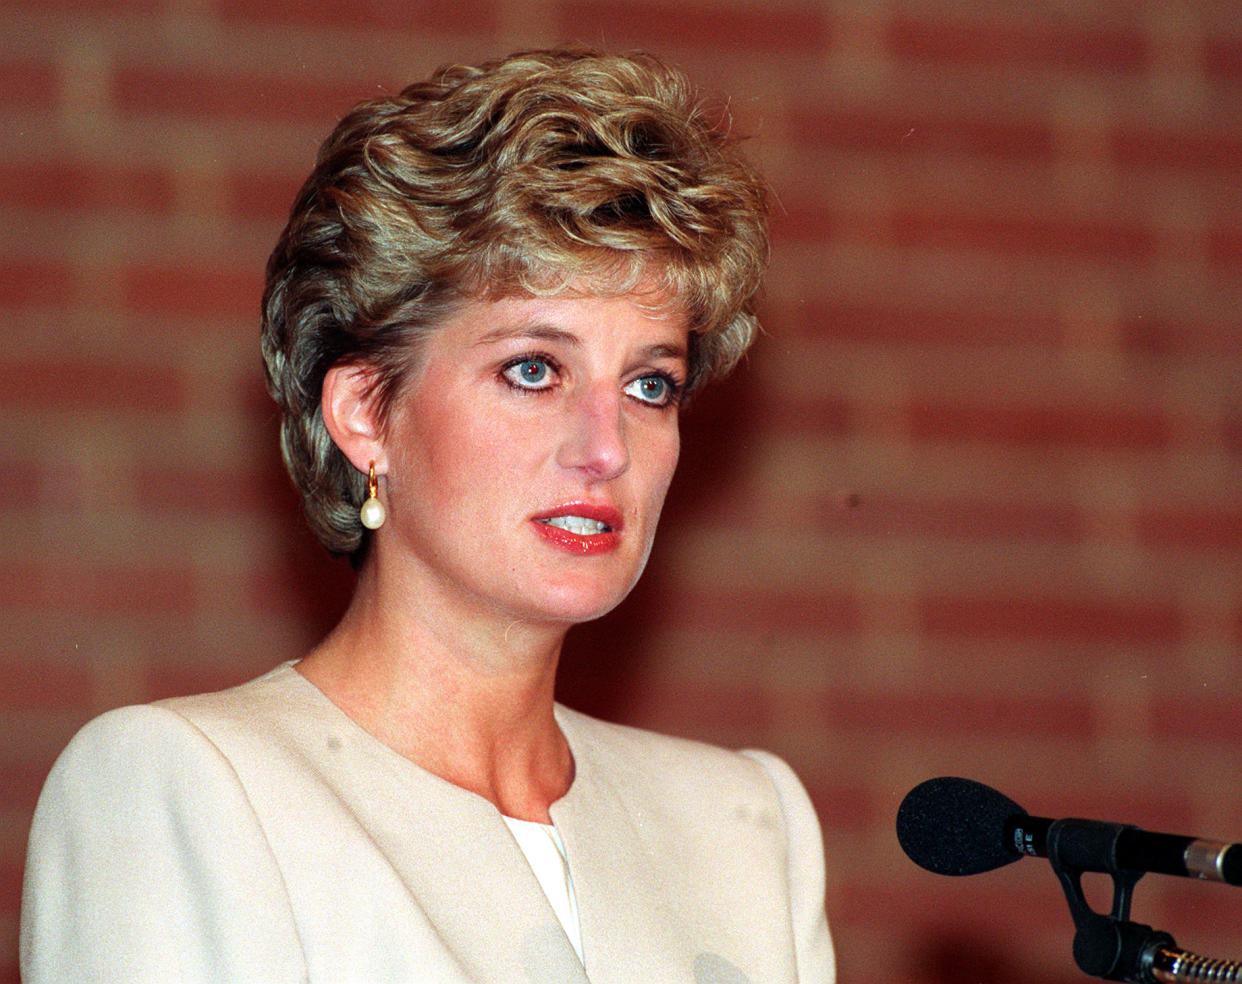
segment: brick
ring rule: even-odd
[[[42,504],[49,495],[50,490],[46,487],[44,467],[39,464],[27,461],[6,461],[0,471],[0,500],[8,505],[8,509],[15,512],[24,507],[33,509]]]
[[[791,436],[813,436],[822,437],[839,436],[849,433],[853,428],[857,415],[853,406],[847,400],[829,395],[808,395],[763,401],[762,405],[754,408],[758,417],[769,430]]]
[[[757,529],[794,534],[813,530],[857,538],[885,538],[900,537],[941,538],[961,542],[995,540],[1043,543],[1083,543],[1087,538],[1087,519],[1075,506],[1059,503],[1007,502],[981,498],[901,495],[877,491],[858,492],[836,491],[797,496],[787,493],[778,498],[762,495],[762,490],[751,487],[729,487],[713,494],[709,502],[696,501],[681,509],[666,511],[665,518],[680,527],[692,525],[720,528]]]
[[[920,629],[933,638],[1009,638],[1042,641],[1058,641],[1063,644],[1104,643],[1167,645],[1181,642],[1185,632],[1185,618],[1176,606],[1167,602],[1109,601],[1088,596],[1064,598],[982,595],[968,596],[946,594],[925,596],[918,604]]]
[[[1161,740],[1193,741],[1235,749],[1242,740],[1242,713],[1237,698],[1226,691],[1222,692],[1197,694],[1181,703],[1181,708],[1176,712],[1171,712],[1170,701],[1155,701],[1150,708],[1146,724],[1151,734]]]
[[[225,469],[219,468],[169,465],[165,463],[141,466],[135,469],[131,485],[134,491],[133,507],[138,511],[168,512],[199,517],[260,515],[269,511],[274,500],[289,500],[293,506],[289,481],[278,469],[278,462],[273,461],[273,467],[262,471],[249,472],[233,467]]]
[[[1124,784],[1107,791],[1096,790],[1090,795],[1074,795],[1052,790],[1056,799],[1047,798],[1048,810],[1059,816],[1083,817],[1137,825],[1151,831],[1172,831],[1193,829],[1194,798],[1164,783],[1157,783],[1155,789],[1127,789]],[[1032,813],[1038,812],[1029,805],[1023,804]]]
[[[555,16],[558,36],[598,39],[610,49],[638,44],[647,49],[658,51],[690,46],[714,50],[740,50],[785,55],[820,52],[830,46],[830,23],[823,9],[814,5],[738,4],[725,5],[696,2],[634,2],[630,0],[575,0],[558,4]]]
[[[12,61],[0,61],[0,105],[28,112],[48,112],[56,107],[60,98],[60,77],[55,67],[51,63]]]
[[[0,359],[0,405],[10,409],[37,410],[71,410],[158,411],[172,414],[186,411],[186,395],[182,380],[170,369],[83,361],[15,361]]]
[[[719,483],[710,481],[713,470],[709,459],[701,462],[683,461],[684,471],[680,465],[673,489],[661,514],[661,527],[668,529],[693,528],[729,528],[740,530],[748,526],[761,528],[772,527],[783,530],[790,516],[785,510],[776,510],[755,488],[739,484],[719,487]],[[712,489],[710,496],[696,495],[695,490],[707,487]],[[796,509],[798,504],[790,503],[791,509]],[[657,534],[657,547],[662,542]]]
[[[268,220],[286,220],[297,194],[306,176],[302,174],[294,175],[250,175],[242,174],[229,176],[227,194],[228,206],[231,213],[244,218],[254,218]]]
[[[294,78],[265,75],[225,74],[192,68],[161,68],[131,65],[118,68],[113,84],[113,98],[122,114],[129,117],[156,114],[191,120],[210,119],[276,120],[328,125],[359,101],[380,91],[357,82]]]
[[[261,365],[256,361],[254,375],[247,374],[241,378],[241,389],[237,399],[237,405],[242,416],[272,435],[272,444],[273,460],[279,460],[279,451],[276,443],[279,424],[279,416],[276,404],[267,391]],[[257,322],[254,336],[256,353],[258,349],[258,333]]]
[[[80,615],[116,615],[149,617],[186,616],[195,611],[195,587],[193,573],[182,567],[141,566],[93,568],[63,564],[55,565],[9,564],[0,569],[0,603],[10,611],[44,612],[50,615],[70,612]]]
[[[1225,447],[1235,457],[1242,458],[1242,414],[1235,414],[1230,416],[1224,421],[1222,430]]]
[[[1177,509],[1144,510],[1136,518],[1134,524],[1141,542],[1161,546],[1174,546],[1196,550],[1205,549],[1238,551],[1242,546],[1242,511],[1223,509],[1195,509],[1182,507]]]
[[[213,268],[206,264],[194,265],[186,263],[179,265],[134,265],[123,270],[120,274],[123,304],[127,309],[147,315],[227,318],[234,318],[250,323],[258,324],[264,279],[262,269]]]
[[[213,664],[182,665],[171,660],[153,662],[143,676],[144,700],[153,701],[182,696],[220,691],[241,684],[259,674],[251,665],[225,666]]]
[[[174,183],[171,175],[163,170],[114,167],[97,163],[66,161],[41,161],[29,163],[0,163],[0,204],[27,208],[76,210],[99,209],[128,209],[151,213],[170,213],[174,204]]]
[[[13,861],[0,861],[0,912],[10,916],[16,915],[20,910],[21,885],[24,865]]]
[[[1204,72],[1213,82],[1236,83],[1242,79],[1242,39],[1232,38],[1207,38],[1203,44],[1202,61]]]
[[[1217,130],[1196,133],[1151,129],[1128,129],[1111,134],[1108,141],[1110,159],[1117,167],[1144,170],[1159,169],[1177,173],[1216,172],[1233,175],[1242,156],[1242,135]]]
[[[10,813],[20,812],[32,814],[52,763],[11,762],[0,764],[0,809]],[[63,710],[69,701],[61,700],[52,705],[55,710]],[[0,688],[0,706],[8,706],[4,694],[5,688]],[[22,710],[29,710],[29,706],[17,704],[12,707]],[[85,701],[78,706],[86,706]]]
[[[827,207],[819,204],[795,201],[781,201],[772,211],[770,219],[770,234],[774,244],[794,243],[798,244],[815,243],[827,243],[840,233],[841,217],[835,214]]]
[[[88,707],[92,696],[92,682],[91,669],[86,662],[56,662],[30,659],[6,661],[4,673],[0,677],[0,707],[12,710],[57,710],[69,707]],[[20,585],[10,589],[14,595],[20,594]],[[9,591],[5,591],[0,597],[8,596]]]
[[[76,274],[73,268],[65,262],[30,258],[0,258],[0,308],[10,308],[32,306],[48,306],[60,303],[76,280]]]
[[[990,693],[968,692],[869,693],[839,688],[824,696],[824,717],[835,728],[945,737],[987,734],[996,738],[1033,737],[1054,733],[1066,738],[1089,739],[1096,733],[1095,714],[1090,701],[1085,697],[1018,695],[1005,692]]]
[[[1209,882],[1186,882],[1179,880],[1174,884],[1161,887],[1161,893],[1154,905],[1148,898],[1155,890],[1149,888],[1142,896],[1147,914],[1143,918],[1158,927],[1204,927],[1192,936],[1179,929],[1174,934],[1180,947],[1209,959],[1237,961],[1236,950],[1222,949],[1221,937],[1231,926],[1228,914],[1233,907],[1237,890],[1235,886]],[[1171,833],[1236,843],[1238,826],[1215,832],[1207,831],[1198,834],[1195,828],[1174,828]],[[1227,971],[1208,970],[1207,973],[1227,973]]]
[[[1072,448],[1151,450],[1167,447],[1170,443],[1169,427],[1165,419],[1155,411],[1081,407],[1010,407],[991,404],[949,404],[927,402],[911,403],[905,413],[910,436],[917,441],[955,442],[972,441],[1037,448],[1065,447]]]
[[[890,348],[923,347],[991,347],[1004,345],[1057,347],[1063,344],[1065,332],[1059,317],[1025,309],[1021,314],[994,314],[974,308],[925,308],[901,299],[850,302],[813,298],[795,307],[777,307],[765,321],[776,331],[794,330],[813,338]]]
[[[1209,260],[1213,267],[1227,271],[1242,271],[1242,232],[1234,228],[1216,229],[1208,233],[1206,243]]]
[[[429,0],[268,0],[262,4],[249,0],[220,0],[217,7],[223,21],[317,28],[326,31],[380,30],[394,32],[441,32],[456,34],[467,28],[472,33],[490,35],[500,27],[497,3],[492,0],[454,0],[452,4]]]
[[[1098,221],[1053,215],[1041,217],[1014,214],[971,215],[960,212],[904,210],[894,215],[888,223],[887,232],[893,243],[903,248],[970,250],[1018,257],[1060,255],[1112,262],[1125,261],[1136,262],[1150,259],[1156,252],[1156,237],[1151,229],[1120,221]]]
[[[250,600],[251,612],[266,615],[295,616],[312,627],[312,634],[325,634],[343,613],[353,589],[354,576],[346,558],[333,558],[316,542],[308,531],[298,530],[304,535],[291,546],[288,556],[276,559],[269,565],[256,564],[241,575],[246,598]]]
[[[165,6],[163,0],[20,0],[20,6],[43,11],[59,12],[88,15],[113,14],[134,14],[154,16],[163,13]]]
[[[837,830],[865,831],[889,819],[882,812],[871,789],[863,783],[848,787],[840,787],[812,783],[804,776],[803,780],[822,824]]]
[[[1012,541],[1018,539],[1043,543],[1076,543],[1086,538],[1086,521],[1077,507],[1062,503],[1001,502],[994,499],[971,498],[949,499],[925,495],[916,497],[868,493],[845,511],[837,498],[823,500],[818,510],[825,524],[853,535],[938,537],[958,541],[991,540]]]
[[[1068,984],[1082,978],[1074,972],[1069,950],[1073,927],[1054,875],[1047,873],[1047,891],[1022,898],[1022,917],[1032,925],[1053,925],[1065,936],[1067,974],[1061,977],[1044,973],[1014,976],[1013,964],[1000,956],[1000,949],[1013,947],[1014,890],[994,877],[948,878],[921,871],[903,857],[902,861],[910,866],[911,881],[905,887],[895,886],[891,880],[860,876],[843,883],[846,895],[838,903],[850,913],[882,914],[891,921],[910,924],[921,938],[940,942],[938,946],[919,947],[912,955],[918,959],[943,959],[949,965],[935,969],[926,965],[914,968],[914,975],[900,980],[949,982],[962,979],[980,982],[1014,981]],[[954,929],[953,913],[964,908],[972,914],[973,935],[964,936]],[[1017,864],[1046,865],[1042,860],[1021,861]],[[963,974],[964,966],[970,966],[974,973]],[[860,981],[876,981],[864,973]],[[953,952],[940,953],[940,946]],[[894,842],[892,851],[900,851]]]
[[[1084,26],[1068,25],[1057,27],[1041,22],[1025,25],[977,22],[945,16],[935,19],[898,15],[886,24],[884,36],[886,50],[899,61],[931,62],[944,65],[997,68],[1012,73],[1020,68],[1033,69],[1049,68],[1086,73],[1142,72],[1152,61],[1149,43],[1139,32],[1116,30],[1092,30]]]
[[[735,591],[698,589],[683,585],[664,610],[653,614],[657,623],[666,621],[683,626],[750,628],[761,631],[793,626],[809,631],[838,633],[856,630],[861,622],[857,599],[851,595],[838,593],[821,587],[810,586],[805,590],[764,590],[749,586]]]
[[[1127,318],[1118,325],[1118,348],[1124,353],[1151,359],[1166,360],[1198,357],[1229,358],[1242,357],[1242,330],[1229,330],[1227,326],[1214,323],[1198,322],[1192,314],[1174,318],[1152,315]],[[1242,262],[1242,245],[1237,256]]]
[[[773,722],[775,710],[772,695],[760,686],[726,685],[702,681],[679,683],[675,681],[657,680],[640,686],[631,696],[628,710],[642,726],[675,734],[719,734],[733,730],[752,734],[765,732]]]
[[[791,114],[790,127],[803,147],[855,153],[913,155],[982,157],[1008,161],[1051,162],[1057,153],[1056,134],[1046,122],[1031,120],[967,118],[960,116],[932,116],[921,110],[912,110],[900,113],[885,107],[869,107],[843,110],[826,105],[796,107]]]

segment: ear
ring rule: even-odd
[[[372,461],[381,475],[388,469],[381,422],[378,415],[376,393],[377,371],[369,365],[354,363],[334,366],[326,374],[321,393],[321,415],[329,435],[352,465],[365,475]]]

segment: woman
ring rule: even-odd
[[[678,406],[690,391],[734,365],[756,330],[751,307],[766,254],[762,187],[680,77],[654,60],[561,49],[440,71],[429,81],[355,108],[326,141],[269,264],[262,340],[270,389],[282,409],[282,451],[318,537],[358,567],[357,592],[339,626],[305,658],[231,691],[112,712],[85,727],[50,776],[35,820],[24,900],[22,954],[26,981],[395,982],[814,982],[833,980],[819,830],[805,793],[786,765],[766,753],[734,753],[599,722],[554,704],[552,685],[566,629],[620,603],[643,569],[678,452]]]

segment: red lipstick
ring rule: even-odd
[[[578,555],[596,555],[614,551],[619,543],[623,517],[613,507],[584,503],[570,503],[531,518],[534,528],[544,541],[564,551]]]

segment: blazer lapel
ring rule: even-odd
[[[319,767],[342,805],[350,812],[408,892],[408,911],[390,911],[386,923],[398,933],[433,934],[426,944],[453,957],[435,968],[410,966],[408,980],[462,981],[471,984],[589,984],[584,969],[525,857],[496,808],[491,803],[416,766],[388,748],[347,717],[309,683],[298,689],[307,725],[294,741],[328,742],[335,751],[330,757],[319,756]],[[342,856],[334,863],[349,871],[348,851],[362,848],[342,846]],[[394,951],[400,952],[405,942],[398,937],[391,940]]]
[[[659,890],[675,870],[675,859],[667,858],[651,836],[654,819],[641,812],[643,807],[611,784],[613,770],[600,767],[599,748],[593,746],[590,735],[578,728],[573,714],[558,707],[558,719],[574,753],[577,772],[569,793],[552,806],[551,814],[565,842],[570,872],[579,906],[586,971],[591,984],[630,984],[635,981],[658,981],[669,984],[691,981],[693,943],[683,931],[682,914],[668,910],[669,893]],[[686,977],[669,978],[669,968],[685,964]]]

